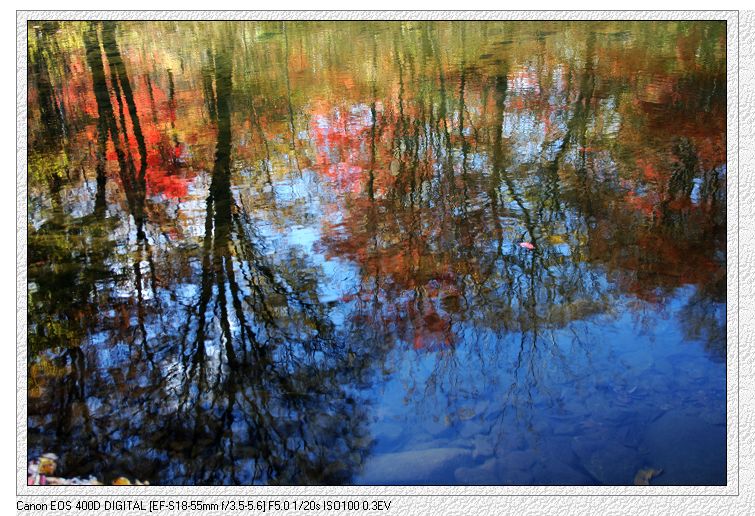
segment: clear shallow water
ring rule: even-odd
[[[631,484],[641,467],[663,469],[652,484],[725,484],[725,25],[717,23],[148,23],[31,23],[29,46],[29,347],[28,436],[30,457],[55,451],[63,476],[131,477],[157,484]]]

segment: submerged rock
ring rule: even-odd
[[[455,470],[454,477],[457,483],[465,485],[496,485],[500,483],[497,476],[495,467],[496,463],[496,458],[490,458],[480,465],[473,467],[460,467]]]
[[[472,454],[474,459],[481,457],[488,457],[493,455],[495,451],[495,447],[496,443],[491,435],[479,434],[472,441],[474,446]]]
[[[510,451],[498,459],[496,465],[497,474],[500,482],[504,485],[524,485],[532,483],[534,478],[533,469],[537,461],[537,454],[531,450],[517,450]]]
[[[551,458],[543,462],[543,469],[542,476],[537,478],[542,480],[542,484],[555,485],[594,485],[595,481],[572,465],[557,459]]]
[[[579,460],[582,467],[601,483],[607,485],[631,485],[635,473],[639,465],[639,458],[636,452],[627,447],[612,441],[596,440],[588,436],[577,436],[572,439],[572,449]]]
[[[502,461],[506,463],[507,466],[515,469],[526,470],[530,470],[537,460],[537,455],[532,451],[526,450],[528,451],[512,451],[503,456]]]
[[[462,448],[432,448],[428,449],[398,452],[385,454],[368,459],[360,479],[361,483],[382,485],[401,484],[434,484],[453,483],[454,476],[453,472],[466,461],[471,460],[471,450]]]

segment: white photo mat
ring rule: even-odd
[[[735,514],[750,498],[740,497],[740,486],[752,484],[753,465],[740,464],[740,442],[745,451],[752,448],[752,415],[740,419],[740,410],[752,405],[754,315],[752,269],[743,268],[740,288],[740,251],[743,259],[752,258],[755,250],[755,224],[751,223],[755,209],[755,181],[739,168],[740,150],[745,163],[753,163],[755,106],[752,86],[755,81],[755,33],[753,12],[721,11],[17,11],[17,199],[17,306],[16,493],[25,503],[43,502],[62,496],[126,496],[131,499],[155,500],[164,497],[192,496],[208,502],[229,496],[293,499],[301,497],[331,499],[392,499],[400,508],[439,514],[464,513],[572,511],[585,512],[618,510],[639,513],[646,511],[684,513],[683,507],[705,514]],[[27,205],[26,137],[27,125],[27,20],[62,20],[107,19],[126,20],[523,20],[725,20],[727,24],[727,401],[727,484],[723,486],[607,486],[603,487],[543,486],[379,486],[319,487],[273,486],[251,487],[229,486],[201,487],[27,486],[27,408],[27,277],[26,273]],[[179,514],[166,509],[152,514]],[[741,187],[739,181],[741,171],[745,180]],[[740,81],[749,87],[740,89]],[[743,303],[740,323],[740,299]]]

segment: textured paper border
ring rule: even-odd
[[[17,171],[17,369],[16,432],[17,436],[16,495],[35,496],[25,502],[42,501],[51,496],[71,495],[179,496],[225,496],[229,495],[333,497],[356,496],[422,496],[416,503],[458,507],[453,496],[479,496],[526,495],[505,501],[507,508],[512,510],[523,502],[537,504],[531,496],[545,497],[560,496],[566,507],[573,509],[589,498],[572,498],[578,496],[660,495],[674,505],[672,496],[739,495],[740,471],[739,457],[740,423],[739,412],[740,396],[744,394],[749,404],[753,389],[739,391],[739,214],[739,43],[743,39],[747,62],[752,66],[755,41],[752,11],[744,15],[744,25],[740,34],[740,17],[737,11],[35,11],[17,11]],[[131,487],[74,487],[52,486],[38,487],[26,485],[27,377],[26,357],[27,323],[26,225],[27,221],[26,125],[27,117],[27,19],[77,20],[86,19],[175,20],[416,20],[725,20],[727,24],[727,398],[727,486],[655,486],[645,487],[623,486],[572,487],[560,486],[407,486],[289,487],[273,486],[252,487],[230,486],[181,487],[177,486]],[[746,141],[752,141],[755,106],[752,91],[747,91],[742,118]],[[724,505],[701,500],[696,509],[707,513],[732,513]],[[752,332],[745,331],[744,358],[751,357]],[[743,361],[743,378],[753,380],[752,362]],[[752,416],[743,422],[744,437],[750,442]],[[744,330],[752,330],[755,323],[754,317],[744,317]],[[745,200],[753,201],[755,185],[749,184],[745,194]],[[751,66],[742,70],[751,85],[755,71]],[[746,215],[752,219],[755,203],[749,201]],[[755,237],[755,228],[748,225],[744,237]],[[743,471],[750,485],[753,475],[752,467]],[[751,244],[744,249],[747,257],[752,257],[755,246]],[[755,289],[748,287],[745,292],[751,294]],[[746,155],[753,157],[752,149]]]

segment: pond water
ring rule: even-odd
[[[106,483],[120,475],[156,484],[354,484],[631,485],[642,468],[663,470],[650,484],[717,485],[726,484],[726,138],[725,22],[33,22],[29,23],[28,276],[28,457],[58,453],[62,477],[95,475]]]

